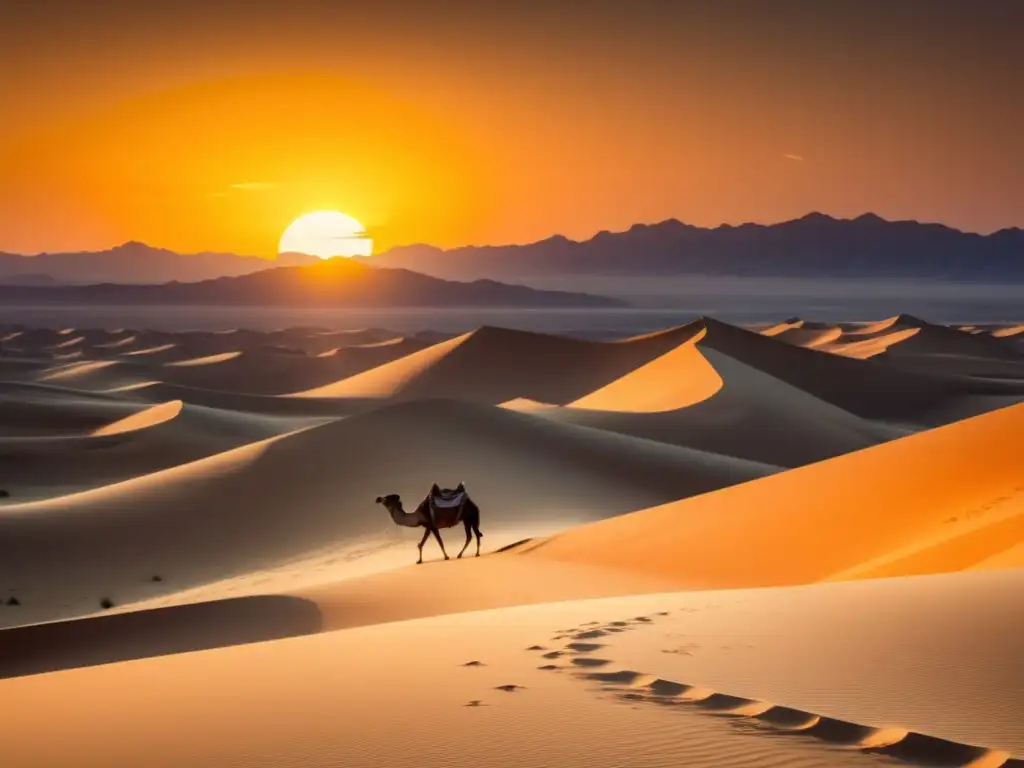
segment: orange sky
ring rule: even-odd
[[[429,242],[443,246],[531,241],[558,232],[574,237],[674,217],[699,225],[780,220],[817,210],[844,216],[873,211],[887,217],[935,220],[978,232],[1024,224],[1024,108],[1020,98],[1024,56],[1010,32],[1024,20],[1023,6],[1010,3],[882,2],[565,3],[520,3],[511,8],[457,2],[348,4],[344,2],[148,3],[35,0],[4,7],[0,50],[0,251],[100,249],[132,238],[181,251],[215,250],[272,255],[286,224],[303,212],[324,207],[343,210],[365,223],[379,250],[398,243]]]

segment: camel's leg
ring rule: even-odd
[[[446,551],[441,537],[438,528],[431,528],[429,532],[432,532],[438,543],[444,556],[445,561],[450,559]]]
[[[422,564],[422,550],[425,543],[430,534],[430,529],[426,528],[422,538],[418,545],[419,557],[417,564]]]
[[[478,523],[474,523],[474,531],[476,538],[476,557],[480,557],[480,546],[482,534],[479,528]]]
[[[466,538],[465,543],[463,547],[458,554],[457,559],[460,559],[463,555],[464,552],[469,545],[471,541],[472,535],[472,526],[471,522],[467,518],[464,523]]]

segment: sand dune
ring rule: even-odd
[[[906,328],[904,329],[887,331],[872,335],[862,334],[847,334],[831,342],[820,345],[817,349],[858,359],[866,359],[884,353],[889,347],[897,345],[920,332],[920,328]]]
[[[1014,374],[1023,376],[1024,354],[993,333],[987,333],[975,327],[950,327],[934,324],[910,315],[898,315],[875,323],[832,326],[801,321],[779,324],[760,332],[764,335],[799,346],[859,359],[877,357],[885,362],[913,369],[982,377],[1000,377]]]
[[[181,401],[172,401],[150,407],[86,434],[72,434],[24,435],[9,437],[0,437],[0,455],[11,463],[31,456],[76,453],[114,446],[133,438],[143,431],[157,427],[175,418],[182,411]],[[2,474],[19,474],[23,480],[23,471],[9,469]]]
[[[84,361],[55,366],[42,371],[36,380],[41,382],[58,381],[74,379],[80,380],[106,368],[117,364],[112,361]]]
[[[813,328],[801,325],[800,327],[792,327],[784,329],[776,333],[762,332],[764,334],[795,345],[810,348],[816,348],[836,341],[844,332],[838,327]]]
[[[677,580],[679,586],[726,587],[806,583],[825,579],[936,572],[966,568],[1018,542],[1020,532],[1022,459],[1015,447],[1024,424],[1024,404],[896,440],[847,455],[713,493],[581,527],[525,548],[533,556],[619,567]],[[986,535],[986,526],[1000,526]]]
[[[105,394],[77,390],[62,386],[24,382],[0,381],[0,435],[6,436],[58,434],[72,432],[89,432],[136,412],[139,406]]]
[[[127,351],[120,354],[125,357],[145,356],[150,355],[155,356],[175,350],[177,345],[173,343],[168,343]]]
[[[489,328],[458,336],[303,328],[172,333],[121,329],[14,329],[25,350],[0,362],[0,627],[0,691],[6,762],[27,768],[63,766],[303,765],[698,766],[1024,766],[1018,616],[1024,606],[1023,382],[1015,337],[982,325],[968,333],[903,315],[870,324],[827,324],[793,318],[755,333],[710,319],[611,343]],[[445,562],[431,540],[424,565],[413,565],[420,530],[396,527],[374,497],[399,492],[411,510],[434,481],[451,486],[462,479],[482,508],[483,557]],[[464,542],[461,527],[442,534],[452,556]]]
[[[617,342],[592,342],[498,328],[486,327],[441,343],[351,378],[296,394],[295,397],[371,397],[409,399],[432,397],[455,397],[495,404],[522,397],[561,405],[583,396],[662,354],[700,331],[699,327],[692,326]]]
[[[1024,334],[1024,325],[1014,325],[995,329],[991,332],[991,336],[998,338],[1011,338]]]
[[[212,390],[245,394],[278,395],[307,389],[351,376],[424,348],[424,341],[397,339],[362,346],[340,347],[313,357],[303,352],[262,345],[245,350],[226,350],[195,356],[186,345],[171,343],[132,350],[117,348],[115,356],[97,360],[81,359],[56,365],[50,360],[40,362],[36,368],[25,366],[23,375],[38,381],[73,381],[75,387],[106,390],[154,381]]]
[[[83,391],[55,385],[0,381],[0,486],[16,501],[53,497],[126,479],[199,458],[311,424],[323,422],[325,416],[299,416],[283,418],[196,406],[170,397],[151,404],[108,393]]]
[[[1024,399],[1024,383],[977,380],[964,376],[905,370],[877,362],[875,358],[859,360],[795,346],[707,318],[705,322],[708,331],[701,346],[716,350],[793,386],[852,413],[870,419],[887,419],[901,423],[914,423],[931,426],[970,416]]]
[[[910,354],[917,355],[927,354],[962,355],[973,357],[988,357],[1007,360],[1020,360],[1020,354],[1009,345],[999,339],[988,335],[970,334],[951,327],[934,324],[909,315],[901,315],[896,320],[894,328],[917,328],[919,332],[912,335],[899,344],[891,345],[888,350],[890,355]]]
[[[701,348],[702,333],[695,338],[599,390],[561,409],[520,402],[507,405],[514,409],[534,412],[555,421],[582,425],[741,458],[793,467],[832,457],[900,436],[903,432],[866,421],[712,349]]]
[[[343,752],[346,765],[421,764],[508,766],[555,764],[576,768],[633,764],[711,766],[787,765],[796,768],[873,765],[891,755],[906,765],[999,766],[1024,749],[1017,718],[1020,679],[1014,623],[1023,595],[1020,573],[989,573],[749,591],[657,594],[476,612],[36,676],[0,681],[5,696],[22,704],[7,716],[6,754],[17,765],[62,766],[87,743],[96,765],[192,766],[215,762],[253,766],[334,766]],[[223,633],[225,643],[246,637],[211,613],[199,631]],[[137,622],[138,645],[202,640],[168,633],[162,639]],[[140,722],[118,739],[91,739],[107,722]],[[181,632],[158,613],[149,625]],[[208,692],[231,690],[231,707]],[[408,718],[408,712],[426,709],[430,718]],[[483,562],[458,563],[465,571]]]
[[[239,351],[235,350],[216,354],[165,363],[164,365],[169,367],[182,368],[212,365],[232,360],[237,358],[243,354]]]
[[[413,505],[434,481],[452,483],[465,478],[487,513],[487,526],[563,523],[605,517],[769,474],[777,468],[583,428],[559,424],[493,407],[447,401],[423,401],[371,411],[101,489],[30,504],[8,505],[0,514],[0,558],[10,579],[25,590],[21,617],[52,618],[70,604],[81,611],[111,590],[120,602],[153,595],[139,574],[158,571],[173,577],[176,589],[280,561],[333,541],[380,533],[393,525],[373,499],[382,493],[399,492]],[[38,562],[62,562],[61,573],[39,580]]]

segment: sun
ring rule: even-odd
[[[334,257],[370,256],[372,252],[372,240],[365,236],[364,227],[354,218],[341,212],[324,210],[305,214],[291,223],[281,237],[279,244],[279,253],[297,252],[315,256],[325,260]]]

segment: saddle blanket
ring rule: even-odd
[[[435,526],[439,528],[448,528],[457,525],[462,519],[463,506],[467,494],[463,491],[448,497],[435,495],[431,497],[431,511]]]

